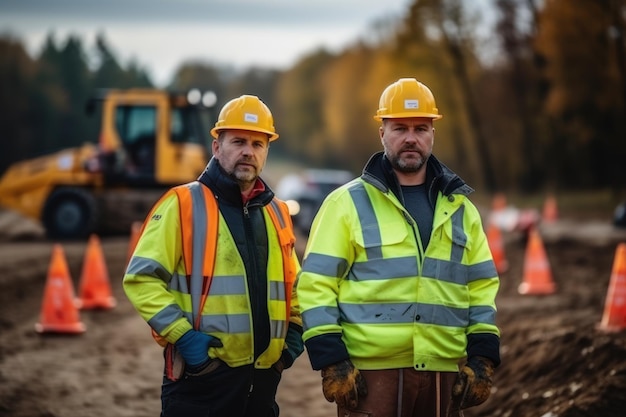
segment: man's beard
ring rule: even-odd
[[[250,183],[255,181],[257,176],[256,177],[256,172],[246,171],[240,171],[236,170],[230,173],[231,177],[237,181],[239,183]]]
[[[251,162],[247,161],[240,161],[235,165],[233,169],[229,174],[235,181],[241,184],[247,184],[255,182],[257,178],[257,174],[256,167],[249,166],[248,169],[238,169],[238,165],[242,163],[249,164]]]
[[[420,154],[420,159],[404,159],[401,157],[401,153],[410,149],[403,149],[397,154],[392,157],[387,156],[392,166],[392,167],[398,171],[405,173],[414,173],[420,171],[430,155],[425,156]]]

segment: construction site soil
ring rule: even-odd
[[[487,402],[465,412],[466,417],[491,416],[514,417],[626,417],[626,331],[608,332],[597,328],[602,319],[617,243],[626,242],[626,231],[613,228],[609,219],[564,218],[540,228],[556,291],[547,295],[520,295],[517,288],[522,281],[526,242],[523,233],[508,232],[503,235],[505,255],[511,265],[501,276],[497,320],[501,330],[501,365],[496,372],[493,393]],[[129,236],[102,237],[101,244],[117,306],[107,310],[80,310],[80,320],[87,327],[83,334],[38,334],[33,327],[39,320],[53,242],[44,239],[38,227],[3,211],[0,215],[0,416],[25,417],[61,417],[158,416],[160,409],[160,389],[162,369],[161,349],[151,338],[149,330],[125,297],[121,283],[129,246]],[[327,403],[322,395],[320,374],[311,369],[305,352],[284,374],[277,398],[283,417],[319,417],[336,415],[334,404]],[[73,283],[77,289],[87,242],[61,242],[68,263]],[[306,239],[300,238],[298,247],[301,254]]]

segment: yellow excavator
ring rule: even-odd
[[[128,89],[124,90],[102,90],[86,103],[89,112],[98,112],[102,117],[98,141],[34,159],[18,162],[10,166],[0,178],[0,205],[41,223],[50,239],[82,239],[95,232],[102,235],[128,233],[133,222],[143,220],[154,202],[171,186],[195,180],[204,169],[209,157],[210,144],[208,134],[216,98],[213,92],[201,92],[195,89],[185,93],[177,93],[153,89]]]

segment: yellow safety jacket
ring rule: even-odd
[[[145,222],[138,242],[124,277],[124,287],[128,297],[151,327],[156,340],[163,346],[174,343],[192,327],[219,338],[224,347],[210,349],[209,356],[220,359],[233,368],[254,362],[252,322],[245,267],[226,223],[219,211],[211,190],[197,181],[170,189],[155,205]],[[299,266],[294,250],[295,240],[287,207],[284,202],[275,199],[263,209],[267,231],[269,253],[267,269],[268,307],[271,334],[269,347],[256,359],[255,368],[268,368],[279,359],[284,348],[289,321],[302,325],[294,285]]]
[[[416,223],[393,192],[370,177],[369,181],[359,178],[336,190],[326,198],[313,223],[298,283],[298,296],[303,317],[304,329],[303,337],[314,368],[326,367],[329,361],[340,359],[343,349],[357,368],[370,370],[412,367],[421,371],[454,371],[458,369],[458,361],[465,356],[468,334],[488,333],[500,337],[495,322],[495,298],[499,282],[477,209],[462,193],[436,194],[432,234],[427,248],[422,247]]]

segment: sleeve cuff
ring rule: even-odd
[[[476,356],[481,356],[491,360],[494,364],[494,368],[500,365],[500,341],[499,337],[494,334],[488,333],[476,333],[467,335],[467,354],[468,358]]]
[[[338,334],[326,334],[313,337],[305,341],[305,345],[313,370],[320,370],[327,366],[343,360],[349,359],[349,355],[346,347],[341,338],[341,334],[337,333]]]

